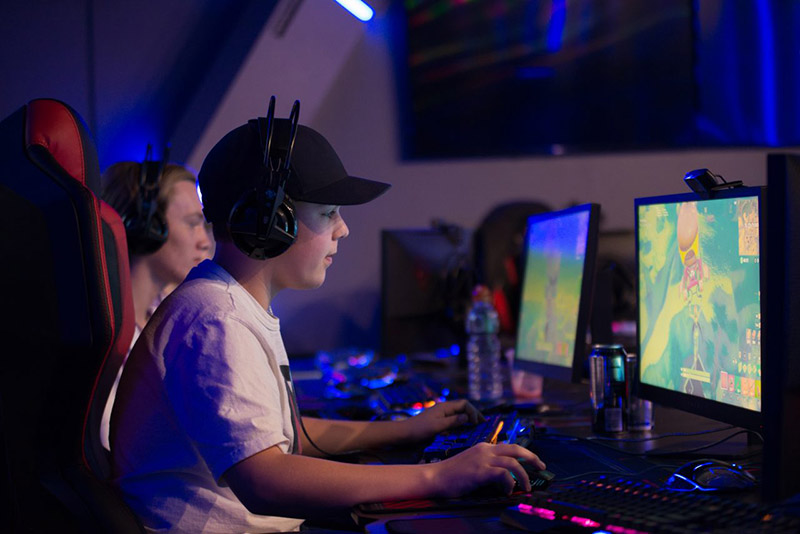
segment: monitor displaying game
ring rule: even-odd
[[[588,320],[591,309],[595,258],[597,250],[598,224],[600,207],[596,204],[587,204],[563,210],[535,215],[528,218],[524,259],[523,280],[515,358],[515,367],[566,381],[577,381],[581,379],[585,351]]]
[[[693,193],[665,197],[643,198],[635,200],[638,277],[638,313],[637,330],[640,371],[641,395],[657,402],[711,418],[751,428],[759,426],[761,408],[762,254],[760,230],[762,189],[741,187],[718,193],[708,200]]]

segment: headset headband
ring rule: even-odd
[[[290,126],[288,142],[285,146],[275,147],[275,96],[271,96],[266,118],[260,117],[246,125],[247,130],[253,122],[258,131],[259,148],[262,148],[260,171],[248,171],[255,174],[256,183],[252,189],[246,190],[232,208],[228,216],[228,229],[235,244],[247,256],[256,259],[263,259],[275,257],[281,254],[293,243],[297,233],[297,224],[294,205],[291,198],[283,191],[291,174],[291,159],[298,131],[299,111],[299,101],[295,101],[288,120]]]
[[[168,230],[163,213],[158,213],[158,201],[161,177],[165,169],[169,152],[169,146],[164,146],[164,159],[157,161],[152,160],[152,145],[147,143],[145,158],[140,164],[140,174],[135,197],[122,215],[125,226],[129,249],[133,254],[149,254],[155,252],[167,239]]]
[[[263,165],[269,176],[266,187],[261,187],[257,194],[259,207],[267,203],[267,195],[271,193],[274,197],[271,202],[272,208],[269,218],[265,220],[265,217],[258,217],[257,224],[257,236],[268,236],[275,223],[276,214],[283,203],[285,195],[284,189],[290,173],[290,163],[298,128],[300,100],[295,101],[289,116],[290,126],[290,135],[285,157],[282,162],[280,157],[271,155],[274,132],[274,118],[276,98],[273,94],[270,98],[266,120],[266,140],[261,139],[264,147],[263,158]]]
[[[164,154],[162,159],[158,161],[151,160],[152,149],[152,145],[147,143],[145,158],[141,165],[139,185],[140,191],[140,196],[146,203],[150,204],[147,216],[154,212],[155,204],[152,204],[153,199],[152,194],[158,191],[160,178],[165,168],[168,158],[170,148],[168,144],[163,149]]]

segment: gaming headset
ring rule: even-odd
[[[159,249],[168,238],[168,226],[163,216],[157,209],[160,180],[168,159],[169,147],[165,147],[162,160],[158,161],[151,160],[152,145],[147,144],[145,159],[140,166],[139,188],[135,199],[126,211],[122,218],[125,227],[129,250],[133,254],[144,255],[153,253]]]
[[[285,193],[285,187],[290,174],[290,166],[298,125],[300,102],[295,100],[289,117],[290,127],[289,141],[285,152],[277,147],[273,150],[275,96],[271,96],[266,119],[258,118],[258,125],[261,144],[263,148],[263,168],[256,186],[243,194],[233,207],[228,218],[228,230],[235,245],[250,258],[262,260],[275,257],[285,252],[294,241],[297,234],[297,223],[294,204],[290,197]]]

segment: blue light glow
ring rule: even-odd
[[[565,0],[554,0],[551,7],[551,15],[547,35],[547,47],[549,52],[556,52],[560,50],[562,46],[566,17],[566,4]]]
[[[363,22],[371,20],[374,15],[374,11],[371,7],[361,0],[337,0],[335,1],[357,18]]]
[[[776,99],[776,83],[774,37],[772,25],[772,17],[768,0],[756,2],[757,20],[761,45],[761,80],[763,115],[763,125],[766,143],[771,146],[778,146],[776,115],[777,108]]]

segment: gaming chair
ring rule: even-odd
[[[78,113],[57,100],[39,99],[30,102],[0,122],[0,249],[4,258],[0,265],[0,332],[3,348],[0,352],[0,447],[3,473],[1,515],[4,532],[143,532],[141,525],[109,483],[109,463],[99,439],[100,420],[106,398],[132,338],[134,321],[126,242],[121,218],[93,194],[99,187],[99,164],[91,135]]]

